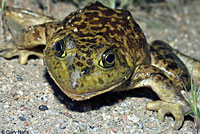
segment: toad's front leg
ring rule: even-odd
[[[15,56],[19,56],[19,63],[22,64],[26,64],[30,55],[33,55],[43,58],[43,49],[45,48],[46,42],[47,41],[49,37],[51,37],[57,27],[57,22],[51,22],[47,23],[39,25],[31,26],[26,29],[21,30],[17,35],[13,36],[13,40],[11,44],[11,42],[3,44],[0,45],[0,57],[3,57],[9,59]]]
[[[34,12],[25,9],[19,8],[6,7],[6,9],[4,12],[3,16],[4,28],[8,29],[12,36],[12,42],[7,42],[3,44],[0,44],[0,57],[3,57],[9,59],[16,56],[19,56],[19,63],[22,64],[26,64],[28,59],[29,55],[33,55],[37,56],[41,58],[43,57],[43,49],[45,48],[46,42],[53,34],[55,31],[58,25],[58,21],[57,21],[53,18]]]
[[[164,118],[165,114],[170,113],[174,116],[175,120],[174,129],[179,129],[182,125],[184,119],[184,115],[189,111],[191,110],[191,109],[188,103],[176,87],[174,83],[158,68],[151,65],[141,65],[136,68],[136,69],[132,77],[132,79],[128,89],[130,89],[142,87],[150,87],[158,96],[161,100],[151,102],[146,105],[146,109],[150,110],[154,110],[158,111],[158,119],[164,122]]]

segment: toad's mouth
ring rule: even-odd
[[[120,82],[113,83],[111,86],[105,88],[101,88],[101,89],[83,93],[79,94],[71,93],[73,92],[68,92],[68,90],[67,89],[62,87],[56,80],[53,76],[52,78],[52,75],[50,71],[48,71],[51,77],[55,82],[57,85],[62,91],[63,92],[70,98],[73,100],[79,101],[86,100],[98,95],[114,90],[119,88],[123,88],[123,85],[126,84],[127,80],[128,82],[129,80],[130,79],[132,75],[132,71],[130,71],[130,73],[121,80],[120,81]],[[119,90],[120,92],[120,89]]]
[[[121,81],[116,84],[114,84],[107,88],[100,89],[96,91],[92,91],[91,93],[91,91],[86,93],[78,94],[71,93],[66,90],[64,90],[60,87],[61,90],[69,97],[74,100],[79,101],[80,101],[92,98],[92,97],[105,93],[113,90],[116,89],[122,85],[126,83],[131,76],[132,73],[131,72],[128,76],[124,77]]]

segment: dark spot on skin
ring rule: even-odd
[[[169,78],[163,73],[151,73],[150,76],[152,77],[157,76],[155,77],[160,77],[159,80],[159,81],[164,80]]]
[[[92,12],[85,12],[84,15],[88,17],[85,18],[89,17],[91,18],[95,17],[99,17],[99,13],[94,11]]]
[[[102,29],[104,27],[102,26],[103,27],[93,26],[92,25],[91,30],[96,31],[98,31]]]
[[[98,78],[98,80],[100,84],[104,84],[104,81],[100,78]]]
[[[153,68],[153,72],[157,72],[156,68]]]
[[[56,61],[54,62],[53,60],[53,66],[55,67],[52,67],[56,70],[60,63],[60,61]]]
[[[183,79],[184,79],[188,80],[189,78],[188,74],[186,73],[182,73],[184,74],[181,74],[180,78]]]
[[[82,57],[78,54],[77,53],[75,57],[79,59]]]
[[[83,65],[84,64],[78,61],[76,64],[77,66],[82,67]]]
[[[104,44],[98,44],[100,45],[95,45],[93,49],[96,50],[104,47]]]
[[[163,60],[164,58],[162,55],[158,54],[157,53],[155,57],[157,61],[158,60]]]
[[[143,76],[139,76],[139,74],[136,81],[141,81],[145,78]]]
[[[87,51],[82,49],[77,49],[82,53],[87,53]],[[80,57],[81,59],[81,56]],[[78,58],[78,57],[77,56],[77,58]]]
[[[31,37],[34,37],[34,40],[38,40],[38,38],[42,39],[41,35],[40,34],[39,29],[35,29],[33,33],[32,31],[33,36]]]
[[[101,10],[102,14],[106,16],[110,16],[109,17],[117,13],[112,9],[107,8],[106,10]]]
[[[176,63],[174,62],[172,62],[168,64],[166,68],[168,69],[169,68],[173,70],[178,69],[178,67]]]
[[[82,89],[84,86],[83,82],[81,85]]]
[[[168,54],[164,56],[168,59],[169,59],[173,60],[174,58],[172,54]]]
[[[168,79],[168,77],[163,73],[156,73],[158,74],[164,79]]]
[[[155,82],[158,83],[162,78],[160,76],[156,76]]]
[[[76,83],[74,89],[78,88],[80,86],[77,84]]]
[[[51,34],[54,33],[58,27],[59,25],[56,24],[55,26],[55,22],[48,22],[50,23],[45,23],[41,25],[40,26],[44,28],[45,30],[46,28],[45,33],[45,37],[49,37],[53,35]],[[49,30],[50,29],[52,30]]]
[[[94,73],[93,72],[95,68],[94,64],[93,66],[89,67],[90,71],[90,73]]]
[[[73,64],[71,65],[69,65],[68,70],[71,71],[75,71],[75,68]]]
[[[78,55],[80,54],[76,54],[76,56],[74,56],[80,60],[85,60],[85,57],[83,56]],[[86,53],[85,50],[84,53]],[[80,50],[82,53],[81,49]]]
[[[88,67],[84,67],[86,68],[81,69],[81,73],[84,75],[89,75],[90,73],[90,69]]]
[[[87,45],[80,45],[80,48],[84,48],[83,49],[88,47],[85,46]]]
[[[70,23],[73,24],[75,23],[73,22],[79,22],[83,19],[80,17],[76,16],[75,18],[74,16],[74,20],[73,18]]]
[[[87,47],[93,45],[90,43],[86,43],[85,46]]]
[[[96,45],[90,45],[89,47],[92,49],[94,49]]]
[[[89,22],[91,24],[99,24],[99,20],[93,19],[95,18],[99,18],[99,13],[94,11],[92,12],[86,12],[83,14],[87,17],[83,20],[86,22]]]
[[[93,33],[88,33],[90,32],[84,33],[80,31],[75,33],[79,38],[84,37],[94,37],[96,35]]]
[[[149,68],[149,66],[145,66],[141,67],[140,65],[140,68],[145,70]],[[153,67],[152,69],[154,69]],[[155,71],[154,70],[154,72],[155,72]]]
[[[79,25],[75,26],[79,28],[77,29],[82,29],[86,28],[86,24],[83,22],[82,21],[81,25]]]
[[[85,57],[83,56],[79,59],[81,60],[85,60]]]
[[[92,65],[93,64],[93,60],[92,59],[88,59],[87,62],[88,65]]]
[[[171,90],[171,85],[170,87],[169,83],[166,83],[165,88],[167,90]]]
[[[169,82],[170,84],[175,86],[173,82],[170,80]]]
[[[84,42],[96,43],[96,39],[82,39],[79,41]]]
[[[100,32],[96,33],[96,35],[99,35],[101,36],[105,33]]]
[[[77,90],[75,89],[79,87],[78,80],[75,84],[74,81],[70,80],[71,86],[73,90]]]
[[[88,54],[85,56],[90,57],[92,53],[92,52],[93,51],[89,50],[86,52]]]
[[[166,43],[162,41],[158,40],[154,41],[152,44],[152,46],[157,48],[155,49],[161,50],[165,50],[171,52],[173,50],[171,46],[170,46]]]
[[[60,29],[56,32],[59,33],[63,31],[63,29]]]
[[[62,29],[60,30],[58,31],[60,32],[56,32],[57,34],[58,35],[60,36],[58,37],[66,36],[66,33],[62,31],[64,30]]]
[[[120,55],[121,57],[116,56],[117,60],[118,62],[119,60],[119,64],[124,67],[127,67],[128,66],[128,62],[127,64],[125,57],[126,59],[125,55],[121,54],[123,55]]]
[[[150,47],[150,51],[152,55],[153,54],[156,60],[163,60],[164,59],[163,55],[161,55],[156,51],[158,50],[156,50],[152,47]]]
[[[150,46],[150,52],[152,52],[152,53],[156,51],[154,48],[155,47]]]
[[[110,21],[111,23],[111,17],[102,17],[104,16],[100,17],[98,21],[94,22],[90,22],[90,24],[102,24],[105,28],[105,25],[109,23]]]
[[[136,23],[134,23],[134,27],[132,28],[134,28],[134,32],[138,35],[140,35],[141,31],[141,30],[138,24]]]
[[[96,86],[97,82],[95,79],[92,79],[92,81]]]

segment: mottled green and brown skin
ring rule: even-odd
[[[72,13],[60,22],[46,16],[45,22],[30,27],[26,26],[19,30],[18,34],[14,35],[14,44],[8,48],[0,50],[0,55],[6,58],[10,58],[19,54],[19,60],[21,64],[25,64],[29,55],[33,54],[42,57],[44,56],[44,61],[48,71],[52,78],[64,93],[71,98],[75,100],[84,100],[109,91],[119,91],[130,90],[142,87],[149,87],[159,96],[160,100],[151,102],[147,104],[146,108],[150,110],[157,110],[159,119],[163,121],[166,113],[172,113],[176,120],[174,127],[176,129],[180,128],[184,119],[184,114],[191,110],[188,104],[179,91],[183,89],[182,81],[189,89],[190,76],[188,69],[191,71],[191,65],[194,64],[196,83],[200,82],[200,62],[182,54],[165,43],[161,41],[155,41],[149,46],[142,31],[129,12],[125,10],[111,9],[98,2],[94,2],[81,9]],[[22,9],[15,10],[9,7],[5,15],[6,21],[16,22],[19,26],[24,24],[16,17],[10,17],[12,12],[18,14]],[[43,55],[40,49],[42,45],[46,45]],[[42,15],[35,13],[39,18],[43,18]],[[26,21],[30,21],[27,17],[23,17]]]
[[[96,3],[85,7],[85,8],[77,11],[66,17],[56,31],[56,33],[48,43],[44,53],[45,57],[44,60],[50,73],[62,89],[68,88],[64,92],[74,99],[79,100],[87,99],[102,93],[112,90],[123,83],[126,82],[133,72],[136,66],[140,64],[150,64],[150,57],[147,46],[146,40],[141,30],[128,11],[122,10],[113,10]],[[115,55],[115,66],[108,68],[99,65],[102,55],[109,48]],[[61,60],[55,56],[56,51],[55,46],[63,40],[70,43],[66,45],[65,52],[68,54]]]

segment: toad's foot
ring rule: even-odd
[[[162,101],[163,100],[157,100],[159,101],[150,102],[146,105],[146,109],[150,110],[154,110],[158,111],[158,119],[162,121],[163,123],[164,119],[164,116],[169,113],[170,113],[174,116],[175,120],[174,129],[179,129],[182,125],[184,118],[184,113],[185,109],[187,111],[188,107],[184,107],[183,109],[183,106],[179,104],[175,104]]]
[[[157,94],[160,99],[160,100],[148,103],[146,107],[149,110],[154,110],[158,111],[158,119],[164,122],[164,118],[165,114],[170,113],[173,115],[176,121],[174,127],[175,130],[179,129],[182,125],[184,119],[184,115],[190,111],[191,110],[190,106],[186,100],[184,98],[173,82],[163,73],[163,71],[158,68],[154,66],[148,65],[141,65],[137,67],[132,78],[131,84],[129,86],[130,89],[144,87],[149,87]]]
[[[21,64],[26,64],[28,60],[28,57],[31,55],[35,55],[39,57],[39,58],[43,58],[43,54],[41,50],[36,48],[35,49],[27,50],[23,50],[23,49],[21,50],[17,48],[16,47],[16,46],[11,43],[6,44],[6,47],[1,47],[0,50],[0,56],[6,58],[6,59],[10,59],[16,56],[19,56],[19,58],[18,62]]]

